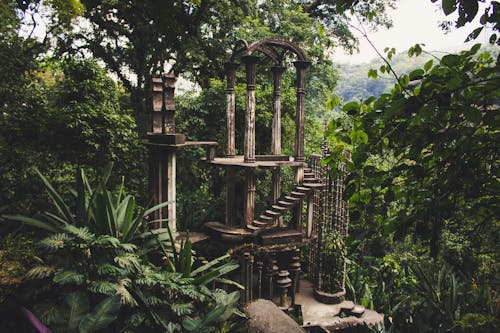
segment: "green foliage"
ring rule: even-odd
[[[493,0],[471,0],[467,1],[461,0],[441,0],[441,6],[443,11],[446,16],[453,14],[457,15],[455,21],[455,27],[460,28],[471,22],[479,15],[479,19],[480,27],[475,28],[469,35],[465,41],[470,41],[476,39],[485,27],[491,28],[492,33],[489,37],[489,43],[500,45],[500,40],[498,40],[498,34],[500,30],[500,2]],[[447,21],[441,24],[444,29],[449,29],[452,23],[451,21]],[[480,2],[483,6],[484,10],[481,14],[480,10]],[[439,0],[430,0],[433,2],[437,2]]]
[[[420,68],[398,77],[398,82],[390,92],[358,102],[349,102],[342,107],[345,114],[329,124],[328,134],[333,153],[327,162],[335,169],[336,161],[343,159],[345,149],[351,151],[351,160],[346,161],[350,173],[345,194],[349,202],[352,225],[351,230],[350,253],[354,253],[360,266],[373,268],[356,269],[350,278],[351,289],[364,298],[374,300],[374,307],[382,306],[383,311],[393,311],[397,325],[425,332],[429,322],[441,325],[437,329],[444,331],[457,325],[468,306],[488,316],[493,314],[477,304],[473,305],[456,295],[471,293],[466,283],[472,279],[481,280],[486,289],[498,280],[498,270],[492,263],[499,260],[500,255],[497,248],[499,225],[495,216],[499,206],[494,198],[498,184],[496,177],[498,166],[497,146],[498,100],[500,93],[499,62],[486,52],[479,53],[480,45],[475,45],[469,50],[428,61]],[[418,252],[417,263],[413,270],[404,269],[401,275],[408,277],[402,286],[384,284],[388,279],[374,274],[388,253],[406,252],[411,248]],[[441,269],[437,275],[417,268],[422,262],[429,261],[429,256],[437,262],[447,262],[452,268]],[[420,239],[426,247],[415,247],[409,243]],[[420,46],[409,50],[414,56],[422,53]],[[418,281],[416,288],[409,288],[413,279]],[[402,289],[410,296],[406,301],[403,297]],[[443,298],[436,299],[436,294],[443,294]]]
[[[120,298],[118,295],[106,297],[91,310],[89,304],[88,296],[83,292],[76,291],[67,295],[64,300],[64,303],[57,309],[57,313],[53,320],[53,330],[56,332],[81,333],[88,332],[86,333],[94,332],[107,327],[113,321],[117,319],[120,306]]]
[[[37,257],[34,245],[32,240],[24,235],[11,234],[0,237],[0,303],[12,296],[16,295],[24,277],[28,270],[36,261],[38,257]]]
[[[134,246],[125,244],[137,240],[146,230],[146,217],[156,210],[163,208],[168,202],[163,203],[146,210],[136,205],[134,197],[130,195],[125,195],[123,180],[119,188],[114,193],[105,187],[111,172],[112,165],[110,164],[99,180],[96,188],[93,190],[82,168],[78,174],[77,183],[80,187],[76,192],[76,206],[79,211],[78,215],[74,215],[69,207],[46,178],[37,170],[36,171],[44,184],[49,197],[56,209],[57,213],[44,212],[39,219],[16,215],[4,215],[7,219],[20,222],[55,234],[41,242],[47,247],[57,247],[63,244],[68,232],[86,241],[90,240],[94,235],[105,236],[98,239],[100,245],[114,247],[122,246],[125,250],[127,246],[132,250],[136,250]],[[162,236],[156,232],[155,237]]]
[[[74,191],[83,208],[76,215],[46,178],[40,174],[57,213],[46,212],[39,218],[12,216],[4,217],[41,229],[46,235],[39,243],[41,251],[39,262],[26,273],[23,298],[34,305],[35,311],[42,321],[57,332],[94,332],[104,328],[114,331],[129,329],[151,331],[162,330],[179,332],[183,321],[198,320],[206,331],[221,325],[225,325],[230,316],[239,313],[236,307],[239,296],[238,292],[228,294],[221,290],[212,291],[206,286],[211,282],[227,283],[223,276],[239,266],[227,261],[229,254],[200,265],[193,253],[189,237],[178,246],[175,242],[169,229],[148,230],[145,218],[155,210],[164,207],[167,203],[161,204],[147,210],[135,206],[134,197],[125,195],[123,184],[114,192],[107,190],[106,183],[112,168],[108,168],[101,177],[96,189],[91,187],[83,172],[79,176],[80,191]],[[147,258],[144,246],[165,257],[166,267],[156,266]]]
[[[321,254],[323,258],[321,262],[324,267],[324,269],[329,271],[329,274],[323,278],[323,282],[324,290],[328,292],[334,293],[344,290],[344,285],[343,276],[346,257],[345,237],[339,232],[335,230],[326,230],[323,239],[325,246],[324,250]]]
[[[33,167],[37,167],[44,173],[54,179],[58,190],[69,186],[80,165],[97,169],[102,168],[112,161],[117,161],[115,169],[135,180],[131,184],[133,188],[138,189],[143,181],[141,174],[141,148],[135,128],[135,122],[121,106],[118,97],[123,94],[115,83],[105,75],[105,71],[91,61],[69,61],[58,65],[48,62],[45,66],[32,60],[31,67],[16,66],[16,72],[10,74],[16,78],[16,82],[8,82],[0,87],[0,95],[5,95],[4,103],[0,107],[2,111],[0,118],[0,155],[2,159],[0,182],[2,189],[0,200],[9,206],[10,211],[31,213],[43,209],[44,198],[33,196],[41,191],[41,183],[33,182],[35,174]],[[11,87],[15,87],[16,95],[10,93]],[[119,180],[113,179],[113,184]],[[16,44],[8,47],[13,48]]]

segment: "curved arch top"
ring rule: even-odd
[[[297,55],[299,61],[306,62],[308,61],[306,56],[303,50],[295,43],[282,38],[268,38],[263,40],[255,42],[249,45],[246,52],[246,55],[251,55],[254,51],[259,50],[262,46],[267,47],[273,47],[273,48],[277,46],[293,52],[293,53]]]
[[[280,65],[283,59],[283,53],[278,52],[277,47],[293,52],[297,56],[297,60],[303,62],[308,62],[307,57],[302,49],[295,43],[282,38],[268,38],[249,44],[247,41],[242,39],[237,41],[233,50],[233,51],[225,63],[233,63],[238,56],[246,56],[251,55],[256,51],[264,54],[270,58],[276,65]]]

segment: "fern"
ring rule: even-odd
[[[86,243],[88,243],[94,240],[96,236],[92,233],[90,231],[87,227],[79,227],[69,224],[64,226],[64,229],[70,234],[81,240]]]
[[[115,283],[108,281],[92,281],[89,286],[89,290],[95,293],[103,294],[111,296],[116,294],[118,290],[118,285]]]
[[[29,270],[25,275],[27,279],[43,279],[48,277],[54,273],[56,267],[44,265],[38,265]]]
[[[124,270],[123,269],[111,264],[107,263],[97,267],[97,271],[98,275],[103,276],[119,276],[123,274]]]
[[[132,306],[136,306],[138,305],[136,301],[132,295],[130,293],[127,288],[128,286],[129,288],[131,284],[131,280],[127,278],[120,280],[117,285],[117,293],[121,296],[120,303]]]
[[[114,248],[118,248],[120,245],[120,240],[115,237],[108,235],[102,235],[98,237],[95,243],[97,245],[101,245],[101,246],[109,248],[109,247]]]
[[[53,251],[64,248],[69,242],[71,238],[68,234],[64,233],[57,233],[45,238],[40,242],[41,246]]]
[[[78,272],[69,270],[60,270],[55,273],[55,274],[53,278],[53,281],[58,284],[64,285],[69,284],[74,284],[78,285],[82,284],[85,280],[85,276],[82,274]]]
[[[136,255],[129,253],[124,253],[124,254],[116,256],[115,255],[114,261],[121,267],[126,269],[131,272],[140,270],[140,266],[139,259]]]
[[[193,313],[193,304],[191,303],[174,303],[172,304],[171,305],[171,310],[178,316],[182,316],[189,315]]]
[[[137,246],[133,244],[129,243],[121,243],[120,246],[120,248],[127,252],[131,253],[137,251]]]

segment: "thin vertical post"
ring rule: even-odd
[[[271,153],[274,155],[281,155],[281,89],[282,75],[285,69],[285,68],[280,66],[276,66],[272,68],[274,84],[274,94],[273,109],[272,132],[272,140]]]
[[[237,65],[234,63],[227,63],[226,66],[227,88],[226,91],[226,107],[227,129],[227,157],[235,157],[235,89],[236,73]]]
[[[236,170],[232,167],[227,167],[226,170],[226,207],[225,220],[225,224],[229,226],[234,226],[235,204],[235,176]]]
[[[246,179],[245,212],[245,226],[249,226],[253,224],[254,218],[255,192],[256,188],[255,187],[255,181],[254,172],[253,168],[247,168],[246,173]]]
[[[310,63],[306,61],[295,61],[294,65],[297,71],[297,85],[296,90],[297,99],[296,110],[296,117],[295,156],[295,160],[301,162],[305,161],[304,152],[304,132],[305,104],[305,93],[306,73],[306,69]]]
[[[255,113],[256,103],[255,99],[256,81],[256,64],[259,57],[251,56],[246,56],[241,59],[245,63],[246,69],[247,86],[246,99],[246,113],[245,130],[244,153],[244,162],[249,163],[255,162]]]

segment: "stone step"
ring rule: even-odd
[[[287,209],[286,207],[279,205],[272,205],[272,210],[282,213],[286,211]]]
[[[285,207],[290,208],[294,206],[295,206],[295,202],[289,201],[285,199],[281,200],[277,200],[279,201],[277,203],[281,206]]]
[[[261,228],[267,227],[269,224],[272,223],[272,220],[268,222],[270,222],[270,223],[269,223],[259,220],[254,220],[253,223],[253,225]]]
[[[293,191],[289,194],[293,197],[297,198],[301,198],[305,196],[306,194],[302,192]]]
[[[300,186],[296,186],[294,190],[299,192],[308,193],[311,189],[306,187]]]
[[[291,201],[295,203],[301,200],[300,197],[288,196],[284,196],[284,199],[288,201]],[[303,194],[299,195],[302,196],[302,195]]]
[[[260,220],[262,224],[263,223],[267,225],[270,223],[272,223],[274,220],[274,218],[270,216],[262,214],[262,215],[259,216],[259,222]]]
[[[304,187],[316,189],[316,188],[320,188],[324,187],[324,184],[318,183],[313,183],[307,182],[302,184]]]
[[[260,226],[256,225],[255,224],[256,221],[254,221],[254,224],[246,226],[247,228],[248,229],[255,232],[258,231],[262,230],[262,228]]]
[[[276,218],[281,216],[282,214],[279,212],[272,210],[266,210],[264,214],[268,216]]]

